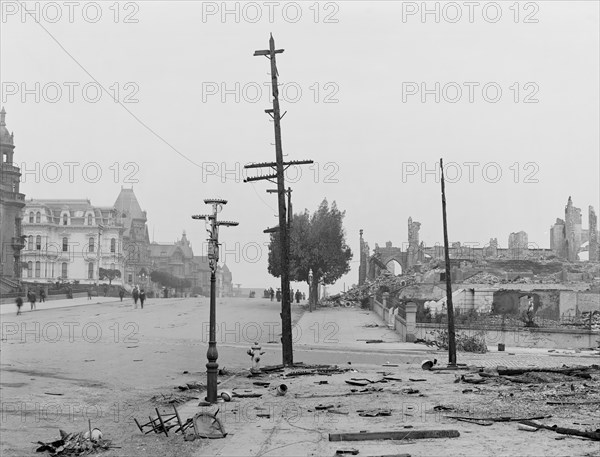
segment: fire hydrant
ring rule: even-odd
[[[246,353],[251,357],[252,363],[252,368],[250,369],[251,373],[261,373],[260,364],[260,356],[266,352],[261,352],[261,345],[260,347],[256,341],[253,346]]]

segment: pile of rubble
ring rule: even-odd
[[[107,450],[115,447],[111,445],[111,441],[102,439],[102,434],[98,428],[89,431],[76,433],[68,433],[62,430],[59,430],[61,438],[55,441],[46,443],[41,441],[37,441],[41,446],[36,449],[36,452],[49,452],[49,456],[73,456],[86,455],[103,450]]]
[[[417,276],[414,274],[396,276],[387,271],[383,271],[374,281],[366,280],[364,284],[360,286],[356,286],[343,293],[330,296],[325,299],[325,305],[345,305],[360,304],[365,299],[376,295],[382,289],[386,289],[392,294],[396,293],[406,287],[417,284]]]

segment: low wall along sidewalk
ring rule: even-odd
[[[483,334],[487,345],[494,345],[498,343],[503,343],[508,347],[534,347],[554,349],[581,348],[594,348],[600,346],[600,332],[596,331],[573,329],[516,328],[474,328],[467,326],[456,325],[455,329],[457,333],[464,333],[468,335]],[[371,309],[377,313],[383,321],[396,331],[404,342],[413,342],[417,339],[432,340],[431,332],[438,330],[447,330],[446,324],[416,323],[416,316],[417,306],[409,302],[406,306],[406,320],[392,313],[392,318],[390,318],[390,311],[385,304],[386,300],[384,296],[384,303],[380,303],[372,297],[371,302]]]

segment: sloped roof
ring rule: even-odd
[[[150,249],[150,257],[165,257],[169,258],[178,250],[180,250],[185,259],[186,258],[190,259],[194,258],[192,249],[188,246],[183,245],[175,243],[171,244],[152,243],[149,245]],[[162,255],[163,251],[166,254]]]
[[[141,207],[134,193],[133,189],[122,188],[119,195],[116,200],[114,206],[117,211],[117,216],[121,221],[125,228],[124,237],[130,237],[130,231],[133,219],[141,219],[146,221],[146,216]]]

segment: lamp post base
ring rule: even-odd
[[[210,362],[206,364],[207,372],[207,397],[206,401],[210,403],[217,403],[217,395],[218,373],[218,363],[214,362]]]

